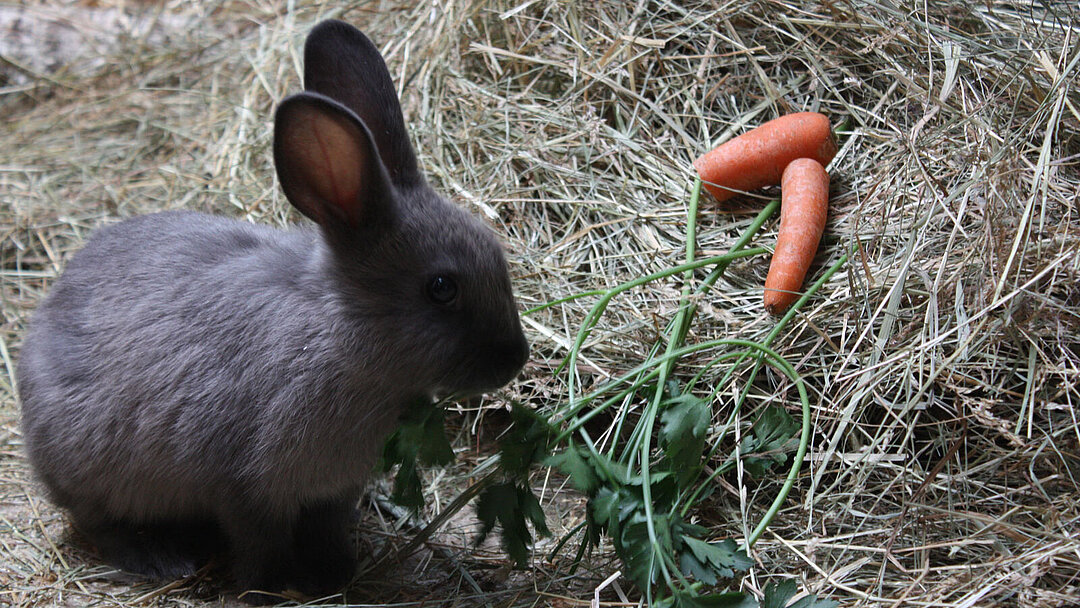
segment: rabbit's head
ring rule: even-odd
[[[391,378],[409,387],[435,393],[466,393],[495,388],[508,382],[524,364],[528,354],[501,246],[483,223],[436,194],[423,179],[408,137],[393,82],[378,50],[360,31],[340,21],[325,21],[312,30],[305,46],[305,91],[283,100],[275,116],[274,159],[283,192],[296,208],[320,225],[326,244],[325,267],[348,314],[358,321],[357,352],[378,360]]]

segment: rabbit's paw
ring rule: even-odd
[[[307,596],[314,598],[324,598],[341,592],[352,579],[357,567],[357,558],[350,552],[328,550],[316,559],[312,559],[298,566],[296,585],[297,589]]]
[[[357,565],[356,550],[349,533],[354,511],[349,500],[336,503],[329,503],[305,510],[296,527],[295,552],[297,562],[293,580],[299,590],[313,597],[321,597],[341,591],[350,581],[355,573]]]
[[[98,550],[104,561],[120,569],[160,581],[176,580],[194,575],[201,566],[208,562],[221,545],[220,539],[211,526],[199,524],[169,523],[137,525],[114,521],[106,523],[97,522],[90,524],[75,522],[78,528]]]

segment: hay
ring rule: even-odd
[[[1078,470],[1080,377],[1080,96],[1076,89],[1080,18],[1071,4],[725,1],[685,3],[450,0],[417,6],[402,2],[82,2],[51,0],[13,9],[62,19],[87,45],[63,62],[34,62],[5,49],[0,67],[0,302],[4,314],[0,335],[0,605],[220,605],[213,584],[195,580],[168,590],[107,580],[30,482],[20,448],[12,369],[28,314],[93,226],[140,213],[183,206],[279,225],[298,220],[275,187],[268,149],[273,104],[298,87],[299,43],[311,23],[328,15],[347,19],[373,35],[395,73],[421,162],[436,187],[488,221],[506,240],[524,309],[671,267],[682,258],[692,159],[723,139],[784,112],[817,109],[846,124],[834,164],[832,212],[816,272],[858,243],[856,257],[831,279],[776,344],[814,392],[814,445],[795,492],[755,550],[758,566],[742,585],[752,591],[784,576],[845,605],[1066,606],[1080,594]],[[546,540],[529,571],[509,573],[496,548],[471,549],[465,512],[434,541],[449,548],[367,577],[365,601],[478,604],[483,592],[497,605],[575,604],[619,565],[600,553],[572,577],[565,568],[571,552],[548,564]],[[510,397],[543,409],[565,398],[564,380],[553,376],[592,301],[586,298],[539,311],[525,321],[534,349],[525,380],[455,418],[461,465],[429,477],[432,503],[444,506],[468,484],[470,465],[482,460],[505,424],[500,407]],[[681,285],[668,281],[617,298],[587,345],[576,373],[584,385],[632,366],[645,357],[677,306]],[[759,303],[768,261],[753,257],[735,264],[703,303],[690,339],[763,338],[773,325]],[[737,536],[778,482],[754,483],[745,496],[726,480],[702,519],[718,537]],[[702,253],[725,252],[753,215],[706,205],[698,221]],[[543,471],[535,479],[559,533],[581,521],[581,501]],[[408,542],[390,520],[367,522],[376,551]],[[115,10],[130,18],[102,20],[88,16]]]

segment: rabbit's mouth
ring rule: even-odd
[[[462,398],[468,398],[499,389],[512,381],[517,375],[520,368],[516,368],[512,373],[503,373],[499,375],[489,372],[478,371],[469,378],[463,380],[459,377],[453,381],[439,384],[432,393],[437,398],[451,397]]]
[[[523,336],[480,349],[473,349],[469,356],[461,357],[437,384],[436,395],[472,396],[500,388],[509,383],[516,378],[528,359],[529,347]]]

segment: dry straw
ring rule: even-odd
[[[15,28],[34,32],[0,48],[0,480],[0,605],[219,606],[214,575],[162,588],[109,576],[33,486],[21,454],[12,372],[28,317],[69,256],[95,226],[140,213],[183,207],[281,225],[298,220],[275,187],[268,148],[273,104],[299,87],[300,41],[313,21],[341,17],[368,31],[388,57],[422,163],[435,186],[490,223],[506,239],[521,303],[526,308],[645,275],[681,262],[693,158],[730,136],[782,113],[814,109],[846,125],[833,175],[831,214],[816,273],[857,244],[857,255],[824,286],[775,344],[811,387],[815,432],[808,462],[786,505],[755,549],[756,569],[741,585],[754,592],[772,580],[795,576],[802,588],[851,606],[1068,606],[1080,595],[1080,428],[1075,413],[1080,394],[1080,91],[1080,14],[1071,2],[554,1],[345,2],[50,0],[0,8],[0,37],[13,41]],[[471,518],[464,510],[420,553],[365,574],[350,599],[411,605],[582,605],[619,564],[602,550],[572,575],[566,570],[572,546],[548,563],[553,541],[542,542],[528,571],[511,573],[497,548],[470,546]],[[501,405],[511,398],[542,409],[565,399],[565,382],[554,374],[593,299],[582,298],[527,317],[534,355],[523,382],[450,415],[460,466],[428,475],[429,517],[462,491],[506,424]],[[651,284],[615,300],[580,356],[576,379],[583,387],[640,363],[673,314],[683,286],[676,281]],[[738,261],[702,302],[689,341],[731,337],[761,340],[773,325],[760,304],[767,259]],[[718,537],[742,537],[782,481],[728,477],[698,517]],[[746,196],[743,211],[704,205],[698,220],[701,254],[725,252],[762,202]],[[556,476],[539,470],[535,480],[556,535],[579,523],[584,505]],[[404,545],[411,534],[367,509],[363,545],[376,552]],[[761,393],[790,401],[785,380],[760,379]],[[776,224],[756,242],[771,246]],[[609,586],[601,597],[621,602]]]

